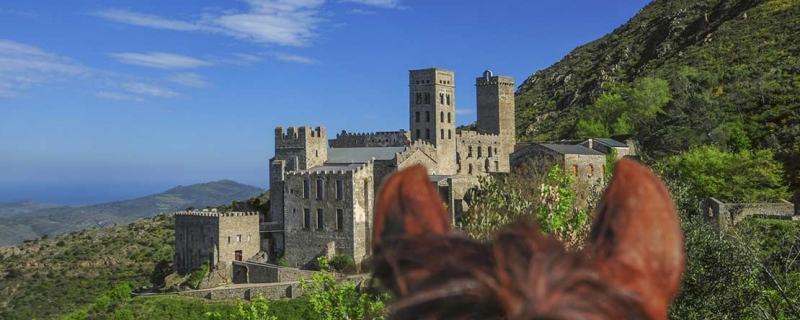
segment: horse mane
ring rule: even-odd
[[[395,173],[384,181],[376,207],[373,237],[373,274],[398,300],[389,307],[392,319],[666,319],[668,305],[677,293],[685,263],[683,240],[676,211],[668,192],[661,182],[649,169],[631,160],[624,159],[617,163],[614,175],[599,206],[587,246],[582,251],[570,252],[555,237],[543,235],[534,221],[522,219],[502,228],[491,242],[476,241],[451,228],[448,216],[437,190],[430,182],[425,168],[420,165]]]

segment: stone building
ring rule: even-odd
[[[606,154],[596,150],[588,148],[582,145],[556,144],[543,144],[531,143],[529,144],[521,144],[511,156],[511,166],[516,168],[520,166],[526,161],[530,159],[539,159],[546,163],[559,164],[564,172],[572,174],[575,178],[576,185],[586,181],[590,185],[601,182],[605,172]]]
[[[234,261],[242,261],[254,256],[260,251],[260,243],[259,216],[257,212],[237,212],[221,213],[214,211],[205,210],[201,211],[179,212],[174,213],[175,221],[175,241],[174,270],[183,273],[198,269],[206,262],[210,262],[211,267],[230,265]]]
[[[478,130],[456,132],[456,105],[455,76],[452,70],[429,68],[409,71],[409,129],[388,132],[360,133],[341,132],[329,141],[324,127],[278,127],[275,131],[275,155],[270,161],[270,187],[271,205],[267,223],[282,226],[270,232],[261,231],[264,238],[262,249],[272,257],[283,257],[292,266],[301,267],[313,264],[316,257],[323,255],[344,254],[351,256],[357,264],[369,256],[374,199],[383,179],[391,173],[416,164],[423,164],[428,168],[432,183],[437,185],[452,215],[464,208],[464,196],[467,190],[476,184],[478,176],[496,172],[510,172],[509,155],[514,151],[515,139],[514,78],[496,76],[489,70],[476,79]]]
[[[746,218],[751,217],[769,219],[800,221],[800,214],[796,213],[797,208],[800,207],[800,203],[797,202],[793,203],[783,199],[774,203],[724,203],[713,197],[705,199],[702,203],[702,213],[705,219],[715,222],[719,225],[725,227],[733,225]]]

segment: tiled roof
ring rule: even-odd
[[[557,152],[561,154],[567,154],[590,155],[605,155],[598,151],[579,145],[572,145],[550,144],[539,144],[542,146]]]

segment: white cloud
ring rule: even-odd
[[[352,14],[363,15],[375,15],[378,13],[375,11],[358,9],[353,9],[348,12]]]
[[[90,14],[101,18],[121,23],[157,29],[200,32],[221,34],[257,43],[282,45],[287,46],[306,46],[316,35],[314,31],[323,20],[318,9],[323,5],[324,0],[243,0],[250,6],[246,12],[237,12],[229,10],[225,10],[203,14],[203,18],[195,21],[185,21],[173,19],[121,9],[104,9]]]
[[[400,0],[342,0],[342,2],[351,2],[371,6],[384,8],[399,9],[405,9],[406,7],[400,5]]]
[[[177,73],[179,74],[174,74],[168,77],[168,80],[181,85],[189,87],[198,88],[205,88],[211,85],[200,75],[193,73]]]
[[[117,100],[127,101],[144,102],[145,100],[141,97],[130,95],[122,93],[114,92],[99,91],[94,93],[94,96],[99,98]]]
[[[321,62],[317,60],[312,58],[299,55],[287,53],[271,53],[270,55],[277,60],[281,61],[301,63],[304,64],[318,64]]]
[[[263,58],[256,55],[250,54],[233,54],[238,57],[242,60],[246,62],[260,62],[264,60]]]
[[[169,89],[153,85],[137,82],[132,82],[130,83],[126,83],[122,85],[125,90],[133,93],[142,94],[158,97],[175,97],[179,96],[179,94]]]
[[[94,71],[71,59],[47,52],[37,47],[12,41],[0,39],[0,84],[1,95],[6,97],[13,96],[21,88],[33,84],[64,80],[72,78],[89,76]]]
[[[459,115],[467,115],[475,113],[473,109],[456,109],[455,113]]]
[[[174,54],[157,52],[145,53],[147,54],[137,53],[111,53],[109,55],[124,63],[125,63],[154,68],[167,69],[188,69],[211,65],[212,63],[202,60],[186,56]]]

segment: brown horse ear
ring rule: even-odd
[[[677,293],[682,280],[682,274],[685,268],[685,258],[683,237],[677,212],[668,190],[657,176],[645,166],[629,159],[622,159],[616,163],[612,179],[598,207],[597,218],[591,232],[589,247],[596,260],[597,266],[601,273],[618,286],[628,289],[637,296],[654,319],[666,319],[669,304]]]
[[[392,238],[417,237],[427,233],[447,233],[451,227],[447,212],[444,206],[441,196],[429,177],[426,168],[422,165],[416,165],[390,175],[383,184],[376,204],[373,231],[373,248],[377,248],[385,241]]]

